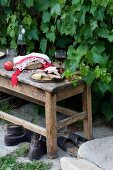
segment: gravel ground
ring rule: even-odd
[[[34,108],[34,104],[27,104],[17,109],[12,110],[10,113],[10,114],[15,115],[19,117],[23,117],[23,115],[25,119],[29,121],[33,121],[37,115],[36,112],[36,110]],[[4,156],[12,152],[18,148],[19,146],[19,145],[12,147],[8,147],[4,145],[4,136],[6,132],[6,124],[0,124],[0,156]],[[65,156],[67,157],[71,157],[65,152],[64,152],[60,149],[58,149],[58,158],[53,160],[48,159],[47,156],[48,155],[44,155],[40,160],[41,161],[48,163],[46,162],[52,162],[53,164],[52,169],[50,170],[60,170],[60,158]],[[108,127],[104,126],[106,125],[102,125],[98,127],[94,127],[93,130],[93,134],[94,138],[100,138],[108,136],[112,136],[113,134],[113,130]],[[39,124],[44,125],[45,125],[44,121],[44,117],[40,116],[38,116],[38,120]],[[27,157],[21,157],[20,156],[19,161],[29,161]],[[77,134],[83,135],[83,132],[81,131],[76,131]]]

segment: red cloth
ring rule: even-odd
[[[13,74],[11,79],[11,83],[13,87],[18,85],[18,80],[17,76],[20,74],[22,73],[20,72],[23,72],[18,69],[17,68],[14,74]],[[44,65],[43,63],[43,68],[41,69],[44,69],[53,65],[49,63],[45,63]]]
[[[17,86],[18,82],[18,78],[17,77],[22,71],[21,72],[18,68],[12,76],[11,81],[12,86]]]

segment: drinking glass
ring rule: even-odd
[[[55,52],[55,57],[60,63],[61,68],[66,57],[66,51],[64,50],[59,50]]]
[[[6,56],[12,58],[17,56],[16,50],[14,49],[6,49]]]

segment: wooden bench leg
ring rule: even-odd
[[[90,86],[86,85],[86,87],[85,91],[82,96],[83,106],[83,111],[86,111],[87,113],[87,119],[85,119],[83,120],[84,134],[86,138],[91,139],[93,138],[92,127],[92,111],[91,96],[91,90]]]
[[[56,95],[52,94],[53,93],[46,92],[45,110],[46,118],[46,126],[47,142],[47,152],[48,158],[53,159],[57,157],[57,126],[56,111]]]

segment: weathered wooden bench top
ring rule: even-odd
[[[66,88],[72,88],[72,86],[71,82],[70,82],[63,80],[62,82],[52,83],[38,83],[31,80],[30,79],[30,74],[32,73],[27,73],[23,71],[18,77],[19,82],[20,82],[36,87],[39,89],[40,89],[51,92],[56,92]],[[11,77],[14,72],[15,71],[6,71],[4,68],[4,63],[7,61],[12,60],[10,61],[14,60],[11,58],[5,57],[1,59],[0,60],[0,76],[6,77],[11,79]],[[81,81],[80,84],[82,83]]]

